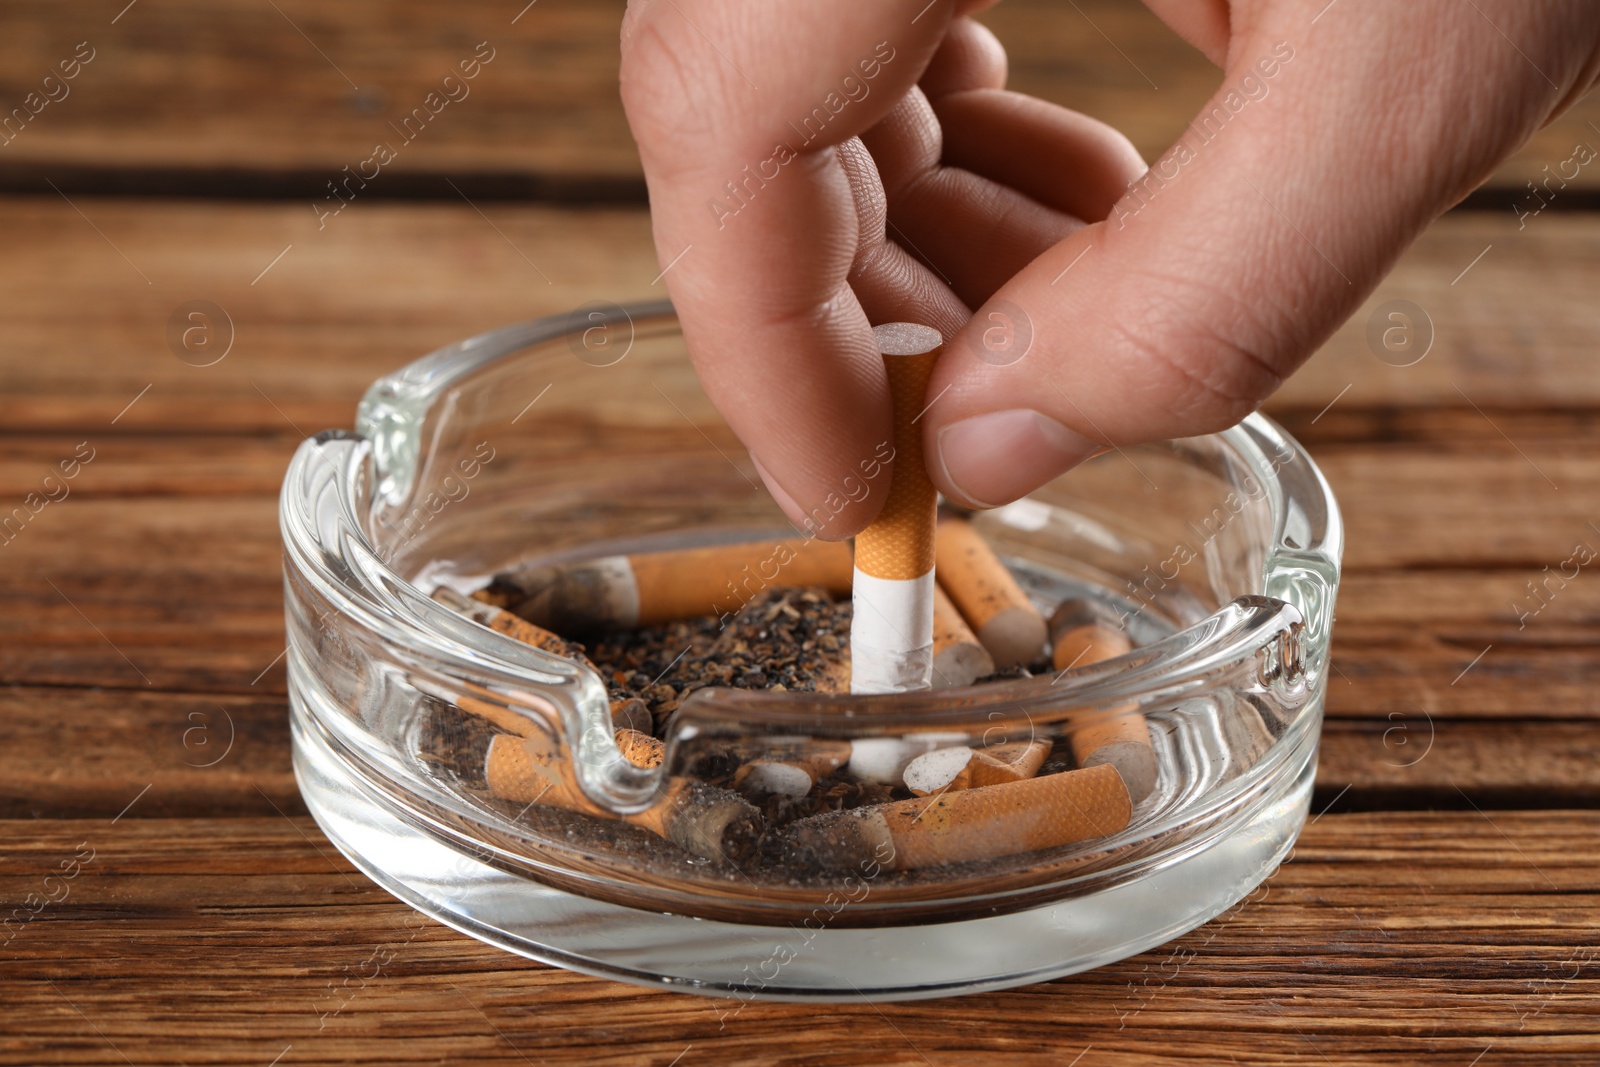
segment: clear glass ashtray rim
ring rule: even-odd
[[[1143,698],[1176,700],[1220,665],[1249,656],[1295,623],[1306,622],[1310,670],[1316,673],[1325,657],[1332,617],[1316,618],[1318,598],[1331,602],[1338,580],[1343,532],[1337,503],[1326,480],[1302,447],[1266,417],[1257,413],[1214,436],[1259,473],[1271,515],[1271,542],[1263,547],[1262,589],[1286,589],[1290,596],[1242,596],[1157,643],[1059,678],[1036,678],[928,693],[863,697],[736,690],[703,690],[685,701],[686,721],[738,723],[744,733],[765,726],[779,732],[814,726],[820,717],[835,721],[841,736],[868,736],[898,727],[960,729],[1002,706],[1039,703],[1092,707]],[[440,349],[376,381],[364,397],[356,422],[361,432],[325,431],[302,444],[285,479],[279,514],[287,553],[300,575],[314,582],[318,592],[368,635],[449,677],[459,675],[507,692],[575,684],[593,699],[605,689],[597,675],[582,666],[456,618],[386,563],[383,552],[367,538],[360,510],[369,493],[396,493],[396,481],[415,460],[440,398],[484,368],[538,348],[590,323],[575,312],[502,327]],[[596,312],[658,327],[676,322],[669,303],[659,302]],[[1321,518],[1310,544],[1287,536],[1288,515],[1297,502],[1299,512]],[[332,523],[317,495],[331,483],[340,520]],[[1308,575],[1323,588],[1304,598],[1294,596]],[[1285,489],[1296,485],[1311,498],[1296,502]],[[336,460],[336,478],[325,477],[330,458]]]
[[[413,682],[424,677],[485,687],[547,721],[566,738],[575,762],[604,764],[609,770],[601,781],[581,780],[591,798],[620,814],[649,807],[663,781],[662,772],[641,771],[616,758],[614,743],[589,748],[605,711],[605,688],[590,670],[477,625],[441,606],[384,560],[382,550],[366,536],[366,509],[389,475],[382,455],[395,455],[397,421],[381,426],[373,411],[383,406],[364,402],[358,423],[370,432],[327,431],[303,444],[285,481],[281,512],[289,573],[309,583],[339,611],[338,626],[376,654],[402,659]],[[1042,723],[1136,699],[1144,705],[1179,701],[1300,625],[1302,614],[1296,603],[1244,595],[1161,641],[1056,680],[1043,678],[889,697],[822,696],[725,689],[700,690],[681,706],[669,742],[667,768],[674,766],[674,746],[689,730],[722,731],[743,736],[792,733],[845,738],[892,736],[909,731],[985,731],[1002,710]],[[1257,416],[1217,436],[1270,477],[1265,480],[1273,543],[1261,552],[1265,567],[1320,568],[1330,595],[1336,586],[1342,529],[1332,492],[1302,449],[1267,420]],[[574,321],[569,314],[489,332],[414,362],[374,384],[367,396],[407,397],[389,410],[411,408],[412,444],[439,439],[440,399],[490,365],[563,337]],[[1217,810],[1270,777],[1296,773],[1297,767],[1264,754],[1261,762],[1210,799]],[[1287,534],[1290,499],[1279,473],[1315,491],[1303,504],[1323,519],[1316,538]],[[1272,748],[1274,757],[1321,724],[1320,698]],[[1194,820],[1195,808],[1140,823],[1136,837],[1153,837]],[[409,778],[380,759],[362,771],[405,789]],[[1319,697],[1322,686],[1313,662],[1299,699]],[[1326,655],[1327,629],[1309,640],[1316,661]],[[473,822],[485,816],[446,797],[447,807]],[[1114,879],[1122,868],[1100,868],[1094,880]]]

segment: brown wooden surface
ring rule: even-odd
[[[49,191],[47,179],[90,187],[110,176],[136,192],[168,188],[235,196],[266,188],[321,196],[326,182],[370,155],[375,142],[394,141],[400,156],[373,182],[373,197],[409,194],[455,197],[443,177],[453,176],[486,193],[643,199],[639,165],[615,91],[621,0],[547,0],[456,5],[407,0],[348,0],[337,5],[306,0],[160,0],[124,9],[128,0],[87,0],[64,18],[48,0],[4,0],[0,19],[0,101],[8,113],[86,39],[95,52],[60,103],[50,103],[0,155],[0,184]],[[1220,82],[1220,73],[1134,0],[1007,0],[981,16],[1009,48],[1010,87],[1091,114],[1125,131],[1148,161],[1168,148]],[[1600,98],[1591,97],[1555,120],[1497,174],[1494,185],[1515,190],[1570,157],[1576,142],[1599,144]],[[389,126],[411,111],[482,41],[495,57],[470,84],[469,96],[449,104],[408,144]],[[1570,194],[1600,186],[1595,167],[1580,169]],[[1362,17],[1353,10],[1327,13],[1330,19]],[[1480,18],[1463,4],[1463,19]]]
[[[0,555],[0,917],[83,845],[95,852],[66,895],[0,944],[0,1063],[235,1063],[968,1064],[998,1058],[1038,1064],[1591,1064],[1600,1059],[1600,999],[1593,976],[1600,911],[1600,581],[1587,570],[1519,627],[1526,586],[1583,542],[1600,549],[1599,217],[1552,210],[1519,231],[1509,210],[1458,212],[1434,225],[1377,293],[1269,406],[1321,463],[1343,504],[1348,536],[1314,818],[1289,864],[1244,904],[1176,943],[1089,974],[1000,994],[908,1005],[750,1006],[722,1021],[725,1004],[588,979],[494,951],[412,913],[353,871],[307,819],[290,771],[275,493],[302,435],[349,422],[370,380],[431,348],[492,326],[585,303],[660,296],[633,154],[614,94],[616,5],[559,0],[488,5],[240,3],[98,0],[78,6],[0,3],[0,102],[17,97],[85,37],[98,49],[72,90],[0,154],[0,189],[47,194],[0,196],[0,511],[9,510],[82,441],[96,458]],[[1117,121],[1151,157],[1174,135],[1217,76],[1134,4],[1007,0],[985,16],[1012,48],[1012,84]],[[319,229],[303,192],[364,155],[374,132],[484,38],[500,49],[473,89],[401,156],[389,185]],[[173,309],[194,298],[219,303],[234,321],[235,348],[211,368],[180,363],[163,335]],[[1413,300],[1432,318],[1434,347],[1412,367],[1386,365],[1367,344],[1367,319],[1389,299]],[[1504,186],[1566,153],[1600,111],[1591,99],[1549,129],[1496,179]],[[341,1007],[334,993],[381,947],[394,958]],[[447,175],[488,193],[474,208],[437,186]],[[513,194],[597,200],[574,206],[496,201]],[[130,198],[129,192],[204,192],[208,198]]]
[[[894,1005],[744,1005],[653,992],[551,969],[493,950],[419,917],[356,873],[304,817],[157,818],[155,789],[114,824],[120,797],[98,818],[0,821],[12,861],[0,877],[0,895],[21,895],[83,845],[94,851],[63,902],[43,911],[6,946],[7,1015],[26,1020],[27,1038],[7,1048],[17,1062],[198,1063],[472,1062],[629,1065],[683,1063],[960,1065],[1004,1055],[1007,1062],[1127,1065],[1190,1063],[1467,1065],[1487,1048],[1500,1064],[1592,1063],[1597,1006],[1588,972],[1600,903],[1595,900],[1597,813],[1334,814],[1316,820],[1276,878],[1216,921],[1154,952],[1058,982],[969,998]]]

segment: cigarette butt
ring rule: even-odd
[[[943,348],[940,334],[929,327],[906,323],[877,326],[874,333],[884,360],[892,398],[894,466],[885,502],[876,520],[855,537],[851,640],[853,693],[893,693],[929,689],[932,682],[936,492],[926,472],[920,427],[915,423],[924,406],[928,378]]]
[[[944,791],[966,789],[971,783],[974,751],[966,745],[937,749],[914,758],[906,766],[903,776],[905,786],[917,796],[926,796]]]
[[[974,787],[1002,784],[1034,777],[1047,759],[1052,747],[1049,741],[1040,739],[1002,744],[975,751],[971,767],[970,784]]]
[[[816,778],[804,767],[788,763],[765,761],[756,761],[741,768],[734,780],[735,789],[745,796],[777,795],[792,798],[800,798],[808,794],[815,785]]]
[[[938,522],[936,543],[938,580],[999,668],[1026,664],[1040,657],[1047,637],[1047,623],[982,536],[966,520],[949,515]]]
[[[652,736],[632,729],[620,728],[615,731],[615,738],[623,758],[635,766],[648,768],[660,766],[664,760],[665,746],[662,741]]]
[[[682,778],[671,778],[659,802],[642,812],[620,816],[593,803],[584,795],[547,734],[536,733],[523,738],[504,734],[493,737],[485,756],[485,781],[493,795],[515,803],[538,804],[609,820],[620,821],[645,828],[697,856],[744,864],[754,856],[761,828],[760,813],[739,794]]]
[[[1074,757],[1082,768],[1110,763],[1123,776],[1134,804],[1140,802],[1154,790],[1158,773],[1158,764],[1144,714],[1131,710],[1113,711],[1068,731]],[[1132,646],[1125,632],[1117,627],[1103,608],[1086,599],[1070,599],[1062,603],[1052,615],[1050,626],[1054,663],[1061,671],[1073,666],[1087,666],[1128,652]]]
[[[494,604],[464,596],[447,586],[441,586],[432,593],[433,600],[463,615],[473,621],[512,638],[556,655],[575,660],[593,668],[581,645],[564,639],[558,634],[530,622]]]
[[[633,697],[610,701],[610,714],[613,726],[620,730],[625,729],[649,735],[654,731],[654,720],[647,704],[640,698]]]
[[[933,688],[950,688],[970,685],[979,678],[994,673],[995,664],[991,655],[974,634],[944,590],[936,582],[934,594],[933,637]]]
[[[746,795],[779,795],[794,798],[805,796],[814,786],[817,780],[847,763],[852,752],[848,742],[822,741],[807,745],[804,751],[789,755],[754,758],[740,766],[733,779],[734,788]]]
[[[604,557],[572,563],[537,565],[500,573],[479,598],[498,602],[526,620],[561,633],[590,634],[610,629],[626,629],[706,614],[727,615],[735,612],[762,590],[775,585],[824,587],[835,597],[850,593],[853,561],[849,547],[843,543],[798,538]]]
[[[1052,746],[1048,740],[1036,739],[1031,741],[1006,743],[979,749],[962,746],[938,749],[916,757],[906,765],[903,775],[904,784],[916,795],[923,796],[939,792],[1015,782],[1035,776],[1049,755]]]
[[[1101,766],[997,785],[945,792],[931,798],[921,798],[824,814],[797,821],[789,829],[789,840],[794,852],[825,869],[856,870],[873,861],[889,870],[909,870],[944,864],[985,861],[1107,836],[1125,829],[1131,816],[1131,802],[1125,785],[1113,767]]]
[[[1091,600],[1072,598],[1062,602],[1052,615],[1049,625],[1053,667],[1059,671],[1078,666],[1086,666],[1127,653],[1132,646],[1127,634],[1112,620],[1107,612]]]
[[[913,759],[928,752],[960,743],[966,734],[923,734],[904,737],[861,738],[851,742],[847,768],[849,773],[860,780],[884,784],[890,784],[900,781],[906,768]]]
[[[1102,721],[1076,728],[1070,734],[1071,747],[1079,765],[1086,768],[1106,763],[1114,766],[1124,778],[1135,803],[1141,801],[1154,790],[1158,772],[1157,762],[1145,716],[1135,711],[1108,716]]]

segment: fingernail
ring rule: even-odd
[[[793,498],[773,477],[755,454],[751,451],[750,458],[764,484],[774,500],[795,525],[803,527],[806,520],[806,513]]]
[[[947,491],[954,490],[959,502],[972,507],[996,507],[1015,500],[1095,454],[1103,447],[1042,413],[1029,409],[1011,409],[963,419],[942,429],[937,436],[937,453]]]

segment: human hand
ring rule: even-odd
[[[773,496],[794,521],[829,539],[852,535],[873,518],[885,494],[862,487],[867,464],[890,437],[888,390],[869,324],[898,320],[926,322],[948,338],[921,420],[930,475],[948,498],[974,506],[997,506],[1023,495],[1105,447],[1217,431],[1250,413],[1358,306],[1418,233],[1600,77],[1600,7],[1580,0],[1428,0],[1380,5],[1353,0],[1146,0],[1159,17],[1226,71],[1222,87],[1149,174],[1126,138],[1090,118],[1004,90],[1005,55],[990,33],[962,15],[983,3],[921,0],[752,5],[744,0],[632,0],[623,33],[623,98],[645,166],[658,254],[703,386],[750,451]]]

